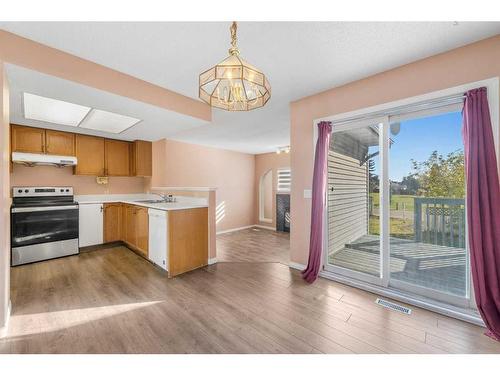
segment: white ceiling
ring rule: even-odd
[[[147,134],[154,133],[150,138],[164,136],[183,141],[253,153],[269,152],[289,143],[289,103],[294,100],[423,58],[500,33],[500,22],[466,22],[455,25],[451,22],[406,22],[402,23],[358,22],[241,22],[238,28],[238,42],[242,57],[266,73],[272,86],[272,98],[264,108],[242,113],[230,113],[214,109],[212,124],[203,126],[187,125],[187,130],[163,135],[163,128],[157,129],[152,125],[147,128]],[[106,23],[67,23],[45,22],[41,23],[1,22],[1,28],[115,69],[197,99],[198,74],[226,57],[230,39],[228,22]],[[138,114],[115,112],[141,118]],[[64,95],[64,91],[60,91],[57,96]]]

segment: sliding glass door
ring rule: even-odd
[[[370,123],[354,123],[335,127],[331,139],[328,164],[328,198],[325,270],[346,277],[468,308],[470,293],[469,268],[466,242],[464,155],[461,133],[461,112],[447,112],[418,117],[410,119],[386,117]]]

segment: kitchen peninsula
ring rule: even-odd
[[[130,249],[168,272],[168,276],[172,277],[208,264],[208,203],[206,199],[180,196],[175,197],[175,202],[165,202],[159,195],[151,194],[112,194],[110,195],[85,195],[75,196],[75,200],[79,202],[80,209],[79,220],[80,248],[118,242],[123,243]]]

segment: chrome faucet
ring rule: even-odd
[[[176,198],[171,194],[167,194],[159,193],[160,196],[164,202],[169,203],[176,202]]]

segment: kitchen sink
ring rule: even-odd
[[[140,203],[165,203],[165,201],[160,199],[161,200],[140,200],[136,202]]]

